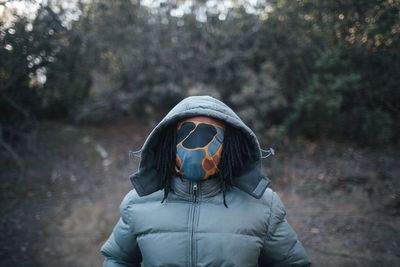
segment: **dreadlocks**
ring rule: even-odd
[[[226,123],[224,138],[224,145],[222,151],[218,176],[219,177],[223,194],[223,200],[225,207],[228,207],[226,203],[226,193],[232,186],[232,181],[233,175],[239,173],[243,168],[247,161],[253,156],[251,146],[248,139],[241,130],[237,129],[228,123]],[[155,156],[156,154],[155,165],[161,176],[162,189],[164,189],[164,196],[162,202],[163,203],[167,197],[171,189],[170,181],[172,176],[175,172],[176,156],[176,130],[177,132],[176,125],[170,123],[159,136],[158,142],[155,145]]]
[[[222,186],[223,198],[225,207],[227,207],[225,196],[227,191],[232,187],[232,180],[233,176],[241,171],[246,163],[252,156],[252,150],[249,143],[248,139],[241,130],[236,129],[227,122],[224,137],[224,146],[222,150],[220,165],[219,170],[220,168],[221,188]]]
[[[155,153],[156,157],[155,162],[156,169],[161,173],[161,179],[162,187],[164,190],[164,196],[162,202],[166,199],[171,188],[170,183],[171,178],[175,171],[176,147],[176,125],[168,125],[166,129],[160,134],[160,138],[158,142],[155,147],[156,149]]]

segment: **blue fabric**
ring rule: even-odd
[[[180,144],[177,148],[177,155],[178,153],[180,160],[181,158],[181,169],[180,169],[184,178],[191,180],[202,180],[202,179],[205,175],[205,171],[202,167],[202,161],[206,154],[206,151],[202,150],[186,151]]]
[[[224,129],[211,124],[201,123],[184,122],[178,130],[177,133],[177,162],[179,174],[183,177],[190,180],[197,181],[208,178],[218,172],[218,165],[222,148],[224,136]],[[219,150],[218,156],[214,154]]]

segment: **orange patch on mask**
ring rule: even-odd
[[[218,172],[219,170],[218,166],[220,161],[223,145],[223,143],[218,149],[214,156],[211,156],[207,154],[204,158],[202,162],[203,169],[206,171],[205,175],[202,179],[206,179],[211,176]]]

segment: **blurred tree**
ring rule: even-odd
[[[68,117],[69,112],[80,102],[87,92],[90,78],[85,72],[85,64],[79,63],[81,52],[81,44],[75,32],[66,26],[60,18],[64,11],[60,9],[57,14],[50,6],[42,5],[38,10],[33,20],[17,14],[15,10],[7,10],[7,16],[0,20],[0,139],[0,145],[3,150],[7,151],[22,169],[22,163],[18,155],[20,150],[34,149],[34,133],[36,129],[36,120],[44,118],[63,119]]]
[[[398,142],[399,128],[396,123],[399,117],[399,107],[400,93],[398,89],[400,85],[399,68],[400,5],[398,1],[328,1],[301,0],[297,1],[272,1],[273,10],[265,24],[267,28],[265,36],[272,36],[274,40],[283,41],[276,50],[272,49],[272,61],[284,67],[278,79],[290,105],[290,110],[286,122],[289,132],[315,138],[323,136],[372,145]],[[291,53],[283,61],[279,55],[283,53]],[[267,32],[271,29],[278,28],[277,32]],[[268,58],[268,52],[263,56]]]
[[[277,134],[301,135],[311,138],[325,137],[371,145],[398,143],[399,129],[398,120],[399,116],[400,24],[398,0],[373,1],[276,0],[255,4],[249,2],[175,1],[158,1],[144,4],[139,1],[124,0],[120,1],[93,0],[78,3],[76,7],[80,15],[78,21],[71,20],[61,4],[42,5],[33,21],[16,15],[12,26],[1,25],[1,56],[0,81],[5,92],[2,99],[4,114],[10,114],[17,106],[31,116],[57,119],[66,118],[81,122],[102,121],[126,114],[154,115],[168,110],[182,98],[191,94],[210,94],[218,97],[236,109],[259,131],[278,129]],[[10,116],[2,116],[3,125],[19,124]]]

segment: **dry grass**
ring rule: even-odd
[[[123,197],[132,187],[127,176],[136,170],[138,161],[128,157],[128,151],[139,148],[151,129],[131,120],[124,120],[105,126],[79,128],[51,123],[42,125],[37,146],[39,153],[27,160],[28,170],[23,183],[17,183],[11,179],[13,174],[11,166],[3,175],[7,178],[2,186],[2,222],[0,230],[4,238],[1,243],[0,266],[101,266],[103,258],[99,251],[100,247],[109,235],[118,219],[119,205]],[[350,147],[327,142],[286,141],[277,150],[277,155],[264,161],[265,172],[273,181],[273,187],[280,195],[287,209],[287,218],[298,234],[316,266],[396,266],[400,261],[400,209],[399,176],[400,172],[399,155],[394,149],[377,151]],[[100,146],[107,152],[107,156],[100,155],[96,146]]]

